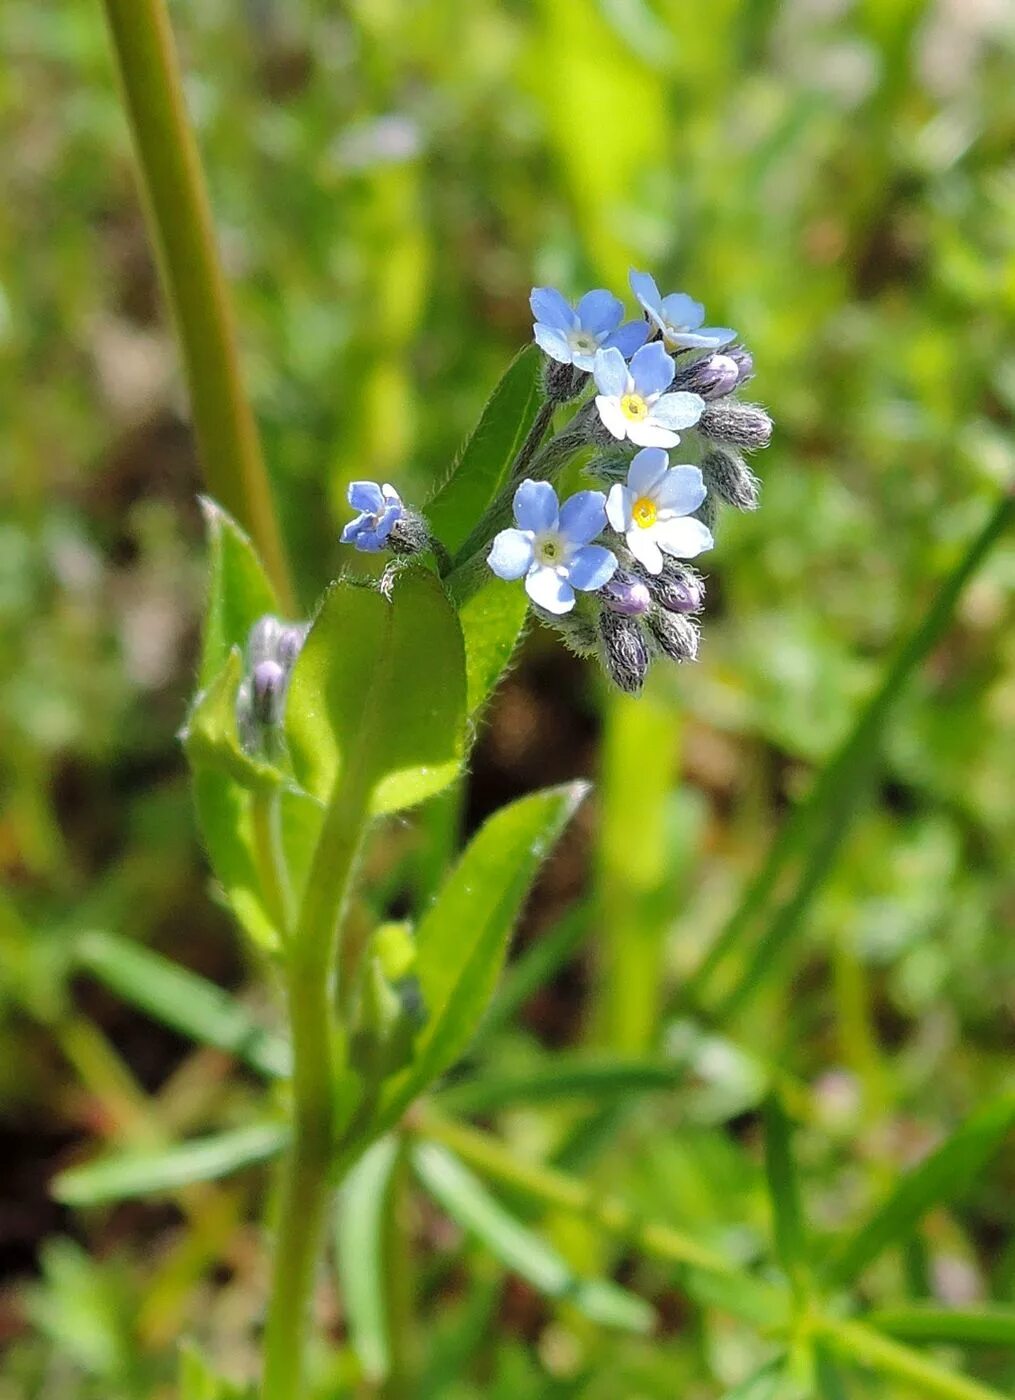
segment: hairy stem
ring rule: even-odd
[[[284,612],[296,612],[288,568],[251,408],[243,390],[229,295],[216,248],[211,213],[196,141],[187,117],[177,56],[164,0],[103,0],[143,184],[149,225],[156,248],[163,288],[173,313],[187,381],[198,448],[210,491],[249,531],[274,582]]]

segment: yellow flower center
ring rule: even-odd
[[[644,530],[655,523],[658,513],[656,503],[648,497],[642,497],[637,500],[632,509],[633,522]]]
[[[629,420],[638,421],[645,419],[649,411],[649,407],[644,398],[635,393],[622,395],[620,402],[620,409]]]

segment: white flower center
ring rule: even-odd
[[[565,542],[557,532],[548,532],[536,537],[533,543],[534,558],[539,565],[546,567],[556,568],[566,563],[567,553]]]
[[[584,354],[594,353],[598,349],[599,341],[592,333],[582,330],[571,331],[568,337],[570,347],[574,352]]]

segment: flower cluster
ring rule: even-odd
[[[654,277],[632,270],[629,281],[642,317],[626,320],[622,301],[604,288],[587,292],[574,305],[553,287],[532,290],[533,338],[546,355],[544,381],[547,405],[515,460],[507,488],[482,518],[459,559],[447,559],[420,513],[407,509],[393,486],[357,481],[349,487],[349,502],[358,513],[341,534],[360,551],[405,554],[434,550],[441,574],[462,569],[480,556],[501,580],[522,582],[536,612],[579,654],[597,654],[611,678],[624,690],[638,692],[654,655],[681,661],[696,657],[699,635],[693,617],[704,606],[704,581],[687,563],[712,547],[718,503],[749,511],[758,505],[758,483],[742,454],[767,445],[773,425],[764,408],[741,401],[735,394],[753,375],[753,359],[731,328],[706,326],[704,306],[683,292],[661,294]],[[561,501],[553,483],[572,459],[591,446],[600,449],[584,469],[603,489],[580,490]],[[554,410],[579,400],[563,428],[548,443],[542,441]],[[691,429],[694,461],[671,462],[670,453]]]

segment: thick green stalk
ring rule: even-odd
[[[367,790],[352,768],[339,784],[325,817],[309,877],[298,926],[288,950],[287,990],[293,1052],[293,1137],[282,1191],[266,1337],[263,1400],[300,1400],[303,1395],[304,1354],[314,1281],[322,1244],[333,1163],[335,1089],[340,1058],[335,1029],[336,964],[339,936],[366,823]]]
[[[212,219],[196,141],[187,116],[178,62],[164,0],[103,0],[141,173],[150,229],[157,251],[163,288],[173,313],[184,364],[197,443],[210,492],[248,529],[275,584],[283,612],[295,614],[294,596],[252,411],[242,387],[229,295],[216,248]]]

